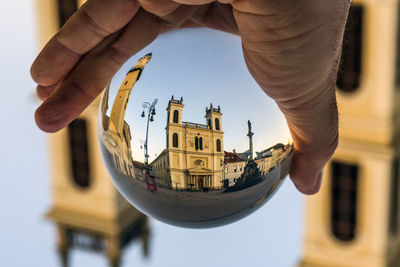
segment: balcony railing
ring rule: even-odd
[[[183,122],[184,125],[194,127],[206,129],[209,129],[209,126],[203,124],[188,122]]]

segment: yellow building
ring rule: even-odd
[[[141,238],[144,252],[147,252],[149,230],[146,217],[132,206],[121,196],[112,183],[102,162],[97,141],[97,115],[99,104],[99,98],[88,107],[79,118],[75,120],[66,128],[49,136],[51,160],[51,184],[52,204],[47,216],[55,223],[57,231],[57,247],[60,254],[62,265],[67,267],[69,250],[73,248],[83,248],[102,252],[107,256],[110,266],[119,266],[120,259],[123,247],[135,238]],[[58,30],[83,1],[65,0],[36,0],[40,48],[44,45]],[[125,133],[130,130],[125,127]]]
[[[134,164],[132,156],[131,142],[132,138],[130,128],[125,119],[126,108],[133,88],[135,84],[139,79],[142,71],[151,58],[151,54],[147,54],[139,60],[135,66],[130,70],[129,70],[120,87],[114,100],[110,116],[109,118],[106,114],[108,107],[109,88],[106,88],[101,108],[103,125],[101,135],[101,139],[108,150],[113,156],[114,167],[122,174],[129,176],[135,177]]]
[[[350,21],[346,28],[344,52],[342,56],[342,69],[337,81],[337,94],[340,118],[340,138],[338,148],[325,170],[323,183],[320,193],[306,198],[306,216],[304,240],[304,253],[300,266],[309,267],[375,267],[400,266],[399,192],[399,180],[400,78],[400,9],[398,0],[377,1],[373,0],[354,0],[351,7]]]
[[[172,96],[167,108],[167,118],[166,135],[167,141],[166,148],[151,164],[157,182],[166,186],[178,189],[203,190],[216,189],[222,189],[224,153],[223,146],[222,115],[220,107],[214,108],[211,103],[210,108],[206,108],[206,119],[207,125],[196,123],[186,122],[182,122],[183,99],[177,100]]]

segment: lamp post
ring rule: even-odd
[[[141,116],[143,119],[146,115],[146,109],[147,111],[147,121],[146,134],[144,146],[144,150],[145,166],[147,170],[148,168],[148,157],[149,159],[148,150],[148,139],[149,123],[154,121],[154,117],[156,114],[155,107],[158,101],[158,99],[156,99],[150,104],[149,102],[145,102],[142,104],[143,110]]]

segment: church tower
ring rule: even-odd
[[[120,259],[123,247],[133,240],[139,238],[142,242],[145,255],[148,249],[148,237],[149,233],[147,217],[134,208],[121,196],[112,183],[103,164],[97,142],[97,116],[100,98],[97,98],[83,113],[66,128],[49,136],[50,141],[51,167],[51,179],[52,205],[47,215],[54,223],[57,230],[57,247],[60,255],[62,266],[68,266],[68,259],[69,251],[73,248],[82,248],[104,253],[108,258],[110,266],[119,266]],[[83,1],[67,0],[36,0],[40,48],[44,45],[49,39],[66,21]]]
[[[170,123],[177,124],[182,124],[182,110],[184,105],[183,104],[183,100],[182,96],[180,99],[174,99],[174,96],[172,96],[168,104],[167,109],[167,127]]]
[[[111,111],[109,129],[121,135],[122,134],[125,121],[124,119],[127,105],[133,88],[136,82],[139,80],[144,67],[150,61],[151,57],[151,52],[140,59],[138,63],[128,72],[117,93],[117,95],[114,101],[113,106]]]
[[[221,118],[222,115],[220,106],[217,107],[219,108],[214,108],[211,102],[210,107],[210,108],[207,108],[206,106],[206,114],[205,116],[207,124],[210,128],[210,129],[218,131],[222,131]]]
[[[182,124],[183,99],[182,97],[179,99],[174,99],[174,96],[172,96],[168,103],[167,109],[166,143],[167,141],[166,148],[168,152],[169,165],[170,169],[170,176],[177,181],[176,184],[180,184],[183,186],[185,182],[185,178],[184,174],[175,170],[181,169],[185,169],[188,167],[185,165],[184,154],[182,153],[185,149],[183,140],[184,136],[184,128]]]
[[[167,115],[166,138],[166,147],[168,148],[172,147],[177,148],[182,148],[183,143],[178,141],[183,139],[182,122],[182,113],[184,105],[183,104],[183,100],[182,96],[179,100],[174,99],[174,96],[172,96],[168,104],[167,109]]]
[[[207,124],[211,131],[211,140],[210,149],[213,156],[213,161],[214,159],[213,166],[216,173],[214,182],[214,186],[217,186],[223,179],[223,175],[221,175],[224,169],[223,165],[224,159],[224,150],[223,137],[224,133],[222,130],[222,115],[221,108],[218,104],[218,108],[214,108],[211,102],[209,109],[207,106],[206,108],[206,112],[205,116]]]
[[[306,197],[306,216],[304,238],[304,251],[300,266],[307,267],[395,267],[400,266],[399,192],[400,112],[400,9],[398,0],[380,1],[354,0],[352,5],[344,39],[341,68],[337,81],[337,95],[340,118],[339,147],[325,169],[323,185],[318,195]]]

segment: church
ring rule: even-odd
[[[183,98],[176,99],[172,96],[168,103],[167,110],[166,143],[166,147],[154,161],[150,164],[153,174],[156,178],[158,185],[179,190],[207,191],[212,190],[217,190],[222,189],[224,164],[223,133],[222,128],[222,115],[220,107],[214,108],[212,104],[206,108],[205,116],[206,124],[187,122],[182,122]]]

